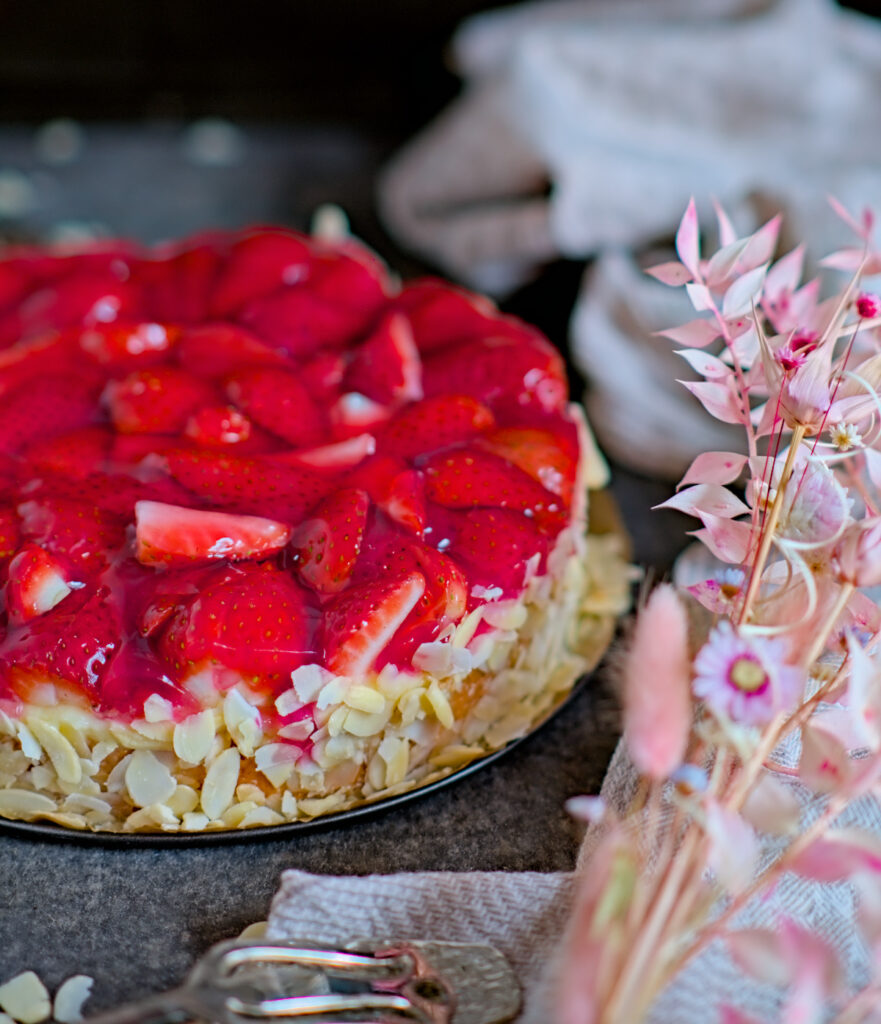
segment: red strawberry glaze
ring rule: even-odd
[[[140,717],[151,693],[170,701],[177,719],[199,709],[206,674],[220,690],[241,678],[268,699],[289,687],[291,671],[314,662],[334,672],[362,674],[390,663],[407,670],[416,651],[488,597],[517,597],[529,563],[542,573],[558,532],[569,523],[580,451],[560,356],[536,330],[498,312],[487,300],[431,279],[396,290],[379,261],[353,241],[334,247],[279,228],[210,235],[149,251],[113,244],[74,256],[36,249],[15,249],[0,265],[0,699],[41,702],[49,692],[122,720]],[[277,718],[296,743],[298,712]]]

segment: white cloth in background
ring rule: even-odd
[[[706,223],[712,196],[734,212],[736,225],[745,231],[777,209],[786,213],[786,238],[809,241],[811,255],[823,255],[845,241],[845,233],[825,200],[830,193],[854,210],[881,204],[881,24],[824,0],[550,0],[477,16],[464,24],[453,42],[453,58],[467,85],[461,97],[392,161],[380,182],[379,203],[386,225],[404,243],[467,284],[501,295],[530,277],[538,265],[559,255],[576,258],[614,253],[619,263],[646,244],[672,234],[690,195],[698,197]],[[669,420],[662,440],[646,448],[658,416],[641,419],[640,405],[674,402],[681,410],[695,401],[666,379],[653,394],[632,394],[628,422],[623,421],[620,396],[624,370],[610,383],[616,346],[634,340],[614,308],[635,299],[624,274],[602,270],[603,291],[587,289],[583,301],[599,305],[594,315],[574,318],[572,343],[575,360],[596,383],[589,409],[602,443],[619,438],[630,423],[637,436],[623,462],[657,473],[657,453],[666,457],[668,474],[675,477],[704,445],[691,429],[687,414]],[[645,346],[638,335],[635,353],[651,363],[658,341]]]
[[[442,872],[354,877],[319,876],[297,871],[287,871],[272,904],[267,933],[271,939],[300,938],[334,945],[365,938],[402,938],[491,943],[502,951],[515,969],[524,989],[524,1007],[517,1024],[554,1024],[554,977],[559,968],[557,957],[575,889],[574,873]],[[718,942],[690,964],[657,1001],[650,1017],[651,1024],[717,1024],[720,1006],[728,1003],[769,1024],[778,1019],[781,1003],[780,991],[743,975]],[[856,930],[854,894],[847,884],[820,885],[786,874],[768,899],[754,902],[738,920],[741,927],[771,927],[781,913],[826,938],[841,957],[849,985],[864,985],[869,958]],[[635,792],[635,772],[620,744],[601,790],[606,803],[624,813]],[[849,810],[839,823],[859,826],[881,837],[881,808],[874,798],[866,798]],[[579,859],[579,870],[589,870],[590,854],[599,836],[593,831],[586,838]],[[792,746],[775,754],[782,763],[795,764],[799,752]]]

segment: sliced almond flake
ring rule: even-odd
[[[316,699],[316,705],[318,709],[323,710],[331,706],[342,702],[351,682],[348,677],[333,677],[319,692]]]
[[[14,977],[0,987],[0,1007],[14,1019],[22,1024],[36,1024],[49,1018],[52,1009],[49,994],[39,977],[32,971],[26,971]]]
[[[364,738],[375,735],[384,729],[390,719],[391,707],[387,707],[384,711],[372,714],[355,709],[349,710],[345,717],[344,728],[349,734]]]
[[[396,702],[403,693],[414,686],[414,678],[411,674],[400,672],[393,664],[387,664],[376,679],[376,686],[388,700]]]
[[[29,728],[22,721],[15,724],[20,746],[23,753],[31,760],[37,762],[42,760],[43,754],[42,748]]]
[[[216,734],[215,720],[213,711],[209,709],[188,717],[174,726],[173,747],[175,752],[182,761],[192,764],[199,764],[207,757]]]
[[[288,739],[298,741],[304,741],[310,738],[313,734],[315,730],[314,722],[310,719],[304,719],[284,726],[279,729],[279,736]]]
[[[246,801],[250,801],[259,806],[266,803],[266,796],[261,788],[257,785],[253,783],[242,783],[237,786],[235,793],[236,800],[240,802]]]
[[[172,702],[155,693],[149,696],[145,699],[143,707],[144,711],[144,719],[148,722],[153,723],[165,721],[172,721],[174,716],[174,707]]]
[[[117,722],[112,722],[109,727],[111,734],[120,746],[134,750],[159,750],[169,747],[171,742],[170,734],[167,739],[157,739]]]
[[[82,768],[79,756],[73,746],[61,733],[58,729],[41,721],[34,717],[29,723],[29,727],[47,754],[59,777],[66,782],[76,784],[82,779]]]
[[[204,813],[194,812],[188,812],[183,815],[181,824],[184,831],[193,832],[202,832],[208,825],[210,819]]]
[[[13,721],[1,708],[0,710],[0,735],[15,736],[16,733]]]
[[[53,800],[43,794],[16,788],[0,789],[0,815],[13,818],[26,818],[56,811],[58,806]]]
[[[333,711],[326,724],[328,734],[332,737],[339,735],[343,728],[347,717],[349,713],[349,708],[342,706]]]
[[[78,1024],[83,1020],[82,1007],[90,995],[95,980],[85,975],[74,975],[64,981],[57,991],[55,996],[52,1017],[59,1024]]]
[[[213,668],[208,667],[188,677],[183,684],[186,690],[194,696],[200,705],[205,706],[213,704],[218,698],[217,688],[215,684],[215,674]]]
[[[254,922],[245,927],[240,933],[238,938],[243,939],[259,939],[266,936],[268,926],[268,922],[264,920]]]
[[[378,750],[379,755],[386,762],[385,786],[395,785],[403,780],[409,766],[409,743],[405,740],[397,738],[388,737],[380,743]]]
[[[250,811],[256,809],[257,805],[252,802],[245,801],[238,803],[234,803],[226,810],[222,816],[222,820],[228,828],[236,828],[240,827],[242,821]]]
[[[465,648],[471,641],[483,617],[483,606],[479,606],[466,615],[456,628],[451,641],[454,648]]]
[[[29,784],[36,790],[41,792],[49,789],[56,780],[56,774],[53,769],[46,765],[34,765],[26,774],[25,778]]]
[[[353,761],[355,758],[358,747],[351,738],[340,736],[328,740],[325,744],[323,752],[325,767]]]
[[[76,830],[83,830],[87,828],[88,823],[86,819],[83,815],[66,812],[55,812],[43,815],[45,819],[54,823]]]
[[[125,784],[132,802],[138,807],[145,807],[166,801],[175,791],[177,783],[166,765],[161,762],[151,750],[135,750],[125,770]]]
[[[281,806],[282,813],[286,818],[291,819],[296,818],[298,813],[298,804],[297,800],[290,791],[286,790],[282,795]]]
[[[298,801],[298,806],[303,815],[309,818],[316,817],[340,807],[345,800],[345,794],[339,792],[320,798],[303,798]]]
[[[483,606],[483,619],[490,625],[501,630],[517,630],[525,623],[528,613],[524,604],[514,601],[505,601]]]
[[[265,806],[258,806],[247,813],[240,823],[240,827],[244,828],[264,826],[270,826],[284,823],[285,819],[282,815]]]
[[[427,691],[422,687],[409,690],[398,700],[398,708],[400,712],[402,720],[402,724],[407,725],[411,723],[424,714],[422,707],[422,696]]]
[[[360,684],[351,687],[345,694],[344,703],[349,707],[370,714],[376,714],[384,711],[387,703],[385,697],[375,689],[369,686]]]
[[[146,719],[136,719],[131,722],[131,728],[144,737],[155,742],[156,747],[162,747],[171,746],[174,728],[174,722],[169,720],[149,723]]]
[[[78,793],[67,796],[62,805],[62,810],[77,813],[83,813],[88,811],[92,811],[109,815],[111,811],[111,804],[102,798],[86,794]]]
[[[241,758],[236,748],[227,748],[215,759],[207,770],[202,788],[201,807],[210,819],[219,819],[232,802],[238,779]]]
[[[72,745],[80,758],[88,759],[91,753],[85,732],[74,723],[69,721],[60,721],[56,723],[60,732]]]
[[[292,686],[301,704],[314,701],[324,686],[334,679],[333,674],[318,664],[308,664],[299,667],[291,673]]]
[[[237,687],[229,691],[224,699],[223,708],[224,723],[233,741],[244,756],[251,756],[262,737],[261,719],[259,710],[246,699]]]
[[[437,768],[449,767],[458,767],[485,755],[488,752],[479,746],[453,745],[442,749],[430,757],[430,763]]]
[[[367,780],[372,790],[377,791],[382,789],[385,785],[386,765],[384,761],[377,752],[369,761],[367,767]]]
[[[195,810],[199,804],[199,794],[193,787],[186,785],[178,784],[169,798],[165,801],[167,806],[171,809],[173,813],[179,817]]]

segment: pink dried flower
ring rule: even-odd
[[[841,579],[858,587],[869,587],[881,584],[881,517],[863,519],[847,528],[835,548],[835,559]]]
[[[785,664],[786,643],[781,640],[745,636],[736,632],[729,622],[724,621],[715,628],[695,659],[696,677],[693,684],[693,694],[707,703],[712,710],[736,723],[760,726],[767,723],[780,711],[792,708],[801,694],[804,675],[800,668]]]
[[[691,721],[691,704],[689,692],[689,663],[686,613],[673,587],[665,583],[654,590],[637,621],[624,671],[624,731],[632,758],[639,771],[656,780],[665,779],[680,764],[685,752]]]
[[[856,300],[856,309],[859,316],[864,319],[873,319],[877,317],[881,314],[881,298],[875,294],[869,293],[861,293]]]

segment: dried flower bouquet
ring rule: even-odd
[[[881,301],[865,283],[881,271],[870,212],[857,219],[833,202],[857,241],[823,261],[823,267],[848,275],[841,291],[823,298],[820,278],[801,284],[805,251],[801,246],[774,262],[780,219],[775,218],[748,238],[737,237],[725,212],[717,207],[719,250],[701,256],[697,213],[692,200],[676,233],[677,260],[648,271],[666,285],[685,286],[698,318],[664,333],[702,380],[684,383],[714,418],[744,427],[746,451],[701,453],[666,506],[699,519],[698,537],[719,567],[710,577],[682,589],[664,583],[652,592],[638,616],[623,667],[624,743],[639,776],[637,795],[623,816],[596,798],[575,798],[570,807],[600,835],[580,879],[576,906],[565,944],[559,1015],[563,1024],[633,1024],[647,1018],[657,997],[687,964],[714,943],[723,943],[739,970],[779,991],[779,1017],[785,1023],[881,1021],[881,836],[840,822],[843,811],[881,795],[881,609],[864,591],[881,581]],[[835,943],[782,914],[772,927],[745,926],[745,911],[772,891],[786,873],[855,891],[866,972],[859,987],[851,984]],[[723,1024],[755,1024],[741,1008],[721,1006]]]

